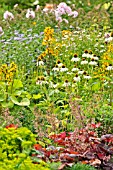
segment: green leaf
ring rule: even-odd
[[[4,101],[6,97],[4,92],[2,91],[1,90],[0,97],[0,101]]]
[[[111,4],[110,2],[106,3],[102,6],[103,9],[108,10]]]
[[[18,89],[22,87],[23,87],[22,81],[18,79],[14,79],[13,88],[14,89]]]
[[[14,96],[11,96],[11,101],[15,104],[21,106],[29,106],[30,104],[30,100],[27,98],[23,98],[20,103],[19,101],[18,103],[18,99]]]
[[[38,99],[42,97],[41,94],[37,94],[36,96],[34,93],[32,98],[34,99]]]
[[[30,100],[27,98],[23,98],[21,102],[20,101],[19,106],[29,106],[30,104]]]
[[[10,102],[4,102],[0,103],[2,104],[2,107],[7,108],[13,108],[14,104],[11,100]]]
[[[94,91],[98,91],[100,88],[100,82],[95,82],[94,84],[93,82],[92,89]]]

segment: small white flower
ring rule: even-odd
[[[56,72],[60,71],[61,70],[57,67],[54,67],[52,70]]]
[[[84,79],[88,79],[88,80],[92,77],[88,75],[84,75],[84,77],[83,75]]]
[[[76,62],[80,61],[80,58],[76,57],[73,57],[71,60],[71,61]]]
[[[26,14],[26,18],[35,18],[35,12],[29,9],[28,9]]]
[[[88,63],[88,61],[86,60],[82,61],[81,60],[81,65],[89,64]]]
[[[63,63],[57,63],[58,67],[62,67],[63,65]]]
[[[68,71],[68,68],[64,67],[61,67],[60,70],[62,72],[64,72]]]
[[[39,11],[40,7],[41,6],[37,5],[35,11]]]
[[[96,60],[96,61],[100,59],[96,56],[94,57],[93,55],[94,60]]]
[[[91,59],[94,58],[93,54],[89,54],[89,57],[87,57]]]
[[[89,64],[90,65],[96,66],[97,64],[97,62],[95,61],[90,61]]]
[[[109,38],[105,38],[105,42],[109,42],[108,43],[112,41],[113,41],[113,37],[107,37]]]
[[[81,75],[85,72],[83,70],[79,70],[78,73],[79,74]]]
[[[14,16],[11,12],[7,11],[6,11],[3,16],[5,20],[10,19],[10,20],[14,19]]]
[[[36,85],[44,85],[49,83],[44,79],[46,78],[43,77],[39,77],[36,82]]]
[[[17,8],[18,6],[18,4],[16,4],[15,3],[14,8]]]
[[[80,76],[76,75],[73,79],[75,80],[73,81],[80,82]]]
[[[88,53],[84,53],[83,52],[82,57],[86,58],[90,58],[90,54]]]
[[[110,65],[105,69],[109,71],[113,70],[113,66],[111,65]]]
[[[53,88],[57,88],[59,84],[55,84],[52,82],[50,82],[50,87]]]
[[[67,24],[70,22],[66,19],[63,19],[63,21]]]
[[[37,66],[41,66],[45,64],[44,63],[42,60],[37,62]]]
[[[63,85],[63,87],[67,87],[71,85],[71,83],[66,80]]]
[[[78,71],[79,69],[74,67],[72,70],[72,72]]]
[[[72,75],[74,73],[70,72],[67,72],[68,75]]]

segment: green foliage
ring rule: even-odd
[[[24,127],[15,129],[17,128],[15,127],[10,128],[6,127],[8,128],[0,128],[0,170],[5,170],[3,169],[10,170],[16,170],[14,169],[21,170],[27,170],[34,169],[32,170],[38,169],[43,170],[47,170],[49,169],[47,165],[43,162],[41,160],[39,164],[33,164],[32,160],[30,159],[29,155],[33,146],[36,142],[35,136],[31,131]]]
[[[80,163],[78,163],[74,165],[70,168],[67,168],[67,170],[97,170],[95,168],[89,165],[87,165]]]
[[[18,4],[22,7],[20,8],[26,8],[34,6],[33,5],[34,0],[25,0],[27,1],[23,0],[1,0],[1,6],[4,6],[2,7],[7,6],[9,7],[7,8],[14,8],[12,7],[16,4]]]
[[[29,154],[30,150],[32,147],[35,142],[36,144],[35,136],[30,130],[24,127],[20,127],[22,128],[16,128],[18,129],[12,128],[0,128],[0,148],[1,148],[3,153],[7,154],[7,156],[10,160],[11,159],[18,156],[19,154],[25,152],[23,153]]]

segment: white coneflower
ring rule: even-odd
[[[105,69],[109,71],[113,70],[113,67],[111,63],[110,65]]]
[[[60,69],[61,72],[65,72],[68,71],[68,68],[65,67],[65,65],[62,65],[62,67]]]
[[[94,59],[93,57],[89,63],[89,65],[96,66],[98,65],[96,61]]]
[[[88,63],[87,59],[86,61],[84,57],[81,62],[81,65],[89,64]]]
[[[45,64],[44,63],[42,60],[37,62],[37,66],[41,66]]]
[[[109,38],[105,38],[105,42],[108,43],[112,41],[113,41],[113,37],[107,37]]]
[[[73,69],[72,67],[72,72],[75,72],[79,70],[78,68],[74,67]]]
[[[63,65],[64,64],[60,62],[62,61],[58,60],[57,63],[58,67],[62,67]]]
[[[38,58],[37,65],[38,66],[43,66],[44,64],[44,63],[41,58]]]
[[[79,77],[77,73],[74,78],[73,78],[75,82],[80,82],[80,75]]]
[[[79,74],[81,75],[85,72],[83,70],[79,70],[78,73]]]
[[[93,58],[93,54],[91,50],[87,53],[89,54],[87,58],[91,58],[92,59]]]
[[[43,77],[38,77],[37,82],[36,80],[36,85],[41,85],[48,84],[48,83],[45,79],[45,77],[41,76]]]
[[[100,59],[94,54],[92,58],[94,58],[95,61],[96,59],[96,61]]]
[[[56,64],[54,68],[52,70],[56,72],[60,71],[59,66],[58,68],[58,64]]]
[[[51,82],[50,83],[50,87],[53,88],[57,88],[59,84],[58,84]]]
[[[80,59],[76,53],[73,58],[72,57],[71,61],[76,62],[80,61]]]
[[[65,87],[67,87],[71,85],[70,81],[69,83],[68,80],[65,80],[64,84],[62,85]]]
[[[88,74],[83,76],[84,78],[85,79],[89,79],[87,80],[91,79],[91,75],[90,77]]]
[[[88,52],[88,50],[85,50],[83,54],[82,53],[82,57],[86,58],[90,58],[90,56]]]

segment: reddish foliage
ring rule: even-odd
[[[11,124],[5,127],[8,129],[11,128],[17,129],[19,127],[17,125]]]
[[[49,161],[47,160],[54,162],[60,161],[62,162],[62,166],[59,168],[61,169],[70,164],[72,164],[78,161],[80,161],[85,164],[89,164],[99,168],[108,169],[109,167],[113,167],[113,163],[108,163],[109,160],[110,162],[111,157],[113,154],[113,135],[110,134],[104,135],[100,138],[99,139],[95,129],[101,126],[101,124],[100,123],[96,124],[88,124],[84,129],[78,130],[80,129],[75,129],[75,131],[66,134],[66,132],[63,132],[59,134],[55,134],[50,136],[50,137],[58,146],[59,147],[50,146],[45,149],[45,150],[40,147],[42,146],[36,145],[39,151],[41,148],[41,155],[42,155],[43,152],[43,156],[42,156],[36,155],[37,157],[42,159],[46,161]]]

